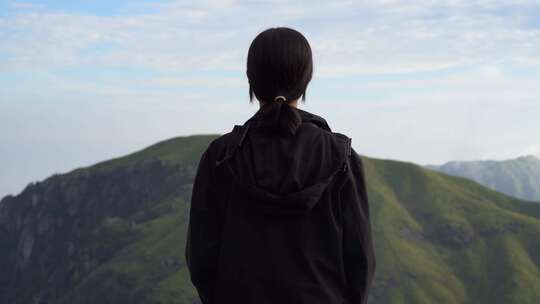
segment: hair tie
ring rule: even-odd
[[[282,100],[284,102],[288,101],[287,100],[285,97],[280,95],[281,96],[276,96],[274,99],[274,101],[277,101]]]

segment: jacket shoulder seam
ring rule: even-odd
[[[338,138],[343,141],[342,143],[344,147],[344,156],[347,158],[351,156],[352,150],[352,138],[342,133],[336,132],[331,132]]]

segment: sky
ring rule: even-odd
[[[195,134],[226,133],[249,118],[258,108],[258,103],[250,104],[245,69],[248,47],[257,34],[270,27],[285,26],[298,30],[307,38],[313,50],[314,76],[307,90],[305,102],[298,107],[326,118],[333,131],[351,136],[354,149],[362,155],[427,164],[438,164],[453,160],[499,160],[540,153],[540,1],[472,0],[403,1],[395,0],[363,1],[233,1],[0,1],[0,196],[19,193],[28,183],[133,152],[165,139]]]

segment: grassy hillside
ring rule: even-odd
[[[129,155],[53,177],[29,187],[18,196],[5,198],[0,204],[0,256],[4,258],[0,268],[0,303],[33,303],[38,300],[48,303],[197,303],[197,296],[189,280],[183,256],[191,186],[199,157],[210,141],[219,135],[198,135],[170,139]],[[370,202],[376,254],[378,262],[374,285],[370,295],[370,303],[505,303],[540,303],[540,229],[540,205],[515,199],[463,178],[449,176],[408,163],[364,157]],[[43,261],[49,261],[51,267],[39,266]],[[44,228],[44,218],[52,218]]]
[[[540,290],[533,286],[540,286],[540,215],[538,206],[514,199],[462,178],[448,176],[424,169],[414,164],[383,160],[369,159],[366,166],[372,209],[377,256],[381,262],[376,275],[378,286],[372,293],[377,303],[535,303],[540,300]]]

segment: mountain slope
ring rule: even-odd
[[[366,166],[373,209],[373,220],[375,227],[377,256],[381,262],[377,271],[378,288],[372,292],[378,303],[533,303],[540,299],[539,291],[530,292],[529,288],[540,285],[540,243],[539,208],[533,204],[516,200],[461,178],[442,175],[412,164],[371,159]]]
[[[0,203],[0,303],[197,303],[196,293],[189,280],[183,254],[191,188],[199,157],[210,141],[218,134],[172,138],[135,153],[63,174],[54,175],[41,182],[29,185],[20,195],[5,197]],[[445,175],[413,164],[364,157],[371,209],[375,247],[378,263],[369,303],[538,303],[540,299],[540,281],[540,205],[518,200],[491,190],[467,179]]]
[[[464,177],[474,180],[490,188],[521,199],[535,201],[540,201],[540,159],[534,156],[530,155],[511,160],[497,161],[451,161],[439,166],[435,165],[428,165],[427,167],[447,174]]]
[[[200,155],[214,135],[176,138],[164,141],[135,153],[60,175],[54,175],[41,182],[29,185],[20,195],[5,197],[0,203],[0,281],[0,303],[169,303],[171,299],[179,303],[191,303],[197,297],[186,276],[183,258],[184,239],[191,187]]]

